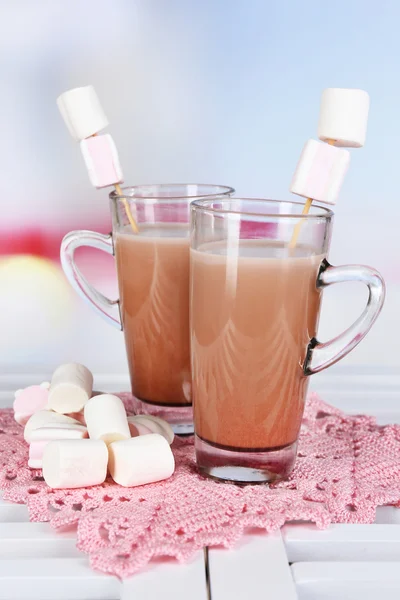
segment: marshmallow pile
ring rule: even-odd
[[[107,134],[98,135],[109,123],[93,86],[88,86],[72,89],[60,95],[57,100],[57,104],[68,130],[75,141],[79,141],[81,150],[88,172],[91,184],[97,188],[101,188],[119,184],[123,182],[123,175],[116,147],[111,135]]]
[[[50,384],[46,382],[15,391],[14,415],[17,422],[25,426],[24,437],[29,446],[29,467],[35,469],[42,468],[45,481],[53,489],[86,487],[103,483],[109,473],[116,483],[127,488],[159,481],[171,477],[176,467],[170,446],[175,436],[168,423],[157,417],[144,415],[128,416],[120,398],[114,395],[93,392],[93,376],[85,366],[73,363],[60,366],[54,373]]]
[[[350,154],[346,147],[358,148],[364,145],[366,137],[369,107],[369,96],[366,91],[358,89],[329,88],[324,90],[322,95],[318,128],[318,136],[321,141],[310,139],[305,144],[295,171],[290,188],[291,192],[306,198],[329,204],[335,204],[350,162]]]

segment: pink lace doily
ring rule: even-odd
[[[167,481],[134,488],[123,488],[109,481],[98,487],[74,490],[51,490],[43,481],[40,470],[32,471],[27,467],[28,445],[23,441],[22,428],[14,421],[11,409],[0,410],[0,486],[4,491],[4,500],[27,504],[32,521],[49,521],[54,528],[77,525],[77,548],[88,554],[93,568],[122,578],[137,572],[155,557],[168,556],[185,562],[204,546],[221,545],[232,548],[247,527],[256,527],[271,531],[280,527],[288,520],[309,520],[322,529],[332,522],[369,523],[374,521],[376,507],[385,504],[400,505],[400,425],[378,426],[373,418],[365,416],[348,416],[322,402],[315,394],[307,401],[295,470],[289,480],[271,487],[261,485],[240,487],[203,478],[195,470],[193,443],[176,440],[173,447],[177,466],[175,474]],[[123,398],[129,408],[129,394],[122,394]]]

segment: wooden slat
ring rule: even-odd
[[[232,600],[252,597],[285,600],[324,600],[384,598],[390,600],[400,598],[400,579],[398,566],[400,559],[400,511],[392,507],[384,507],[377,510],[377,526],[337,525],[324,532],[302,525],[287,525],[282,534],[246,536],[235,550],[211,549],[209,555],[212,600]],[[0,499],[0,600],[138,600],[155,600],[162,597],[178,599],[207,600],[203,554],[199,553],[189,565],[178,565],[174,561],[152,564],[143,572],[122,582],[91,570],[87,558],[76,550],[74,534],[64,535],[56,532],[47,524],[29,524],[26,506],[8,504]],[[338,367],[312,378],[311,385],[327,401],[352,414],[364,412],[375,415],[380,423],[400,422],[400,407],[399,403],[400,377],[394,369],[366,369]],[[50,374],[37,371],[32,374],[13,373],[0,376],[0,406],[11,405],[15,389],[50,379]],[[95,378],[95,388],[106,391],[130,389],[128,375],[101,375]],[[287,559],[295,562],[290,570]],[[296,578],[297,594],[291,575]]]
[[[379,424],[400,423],[400,406],[399,401],[400,389],[395,390],[385,389],[376,390],[372,389],[362,391],[353,389],[345,389],[341,390],[328,388],[323,390],[317,390],[324,401],[335,406],[348,414],[367,414],[376,417]]]
[[[400,596],[400,571],[398,562],[349,562],[345,563],[335,562],[310,562],[308,563],[297,563],[292,566],[293,577],[295,582],[299,600],[398,600]]]
[[[29,513],[26,505],[20,504],[14,504],[9,502],[5,502],[0,495],[0,523],[20,523],[29,521]]]
[[[87,558],[76,549],[76,537],[74,532],[66,533],[57,532],[46,523],[29,523],[28,518],[28,511],[25,505],[13,505],[0,498],[0,518],[10,511],[9,522],[0,523],[0,573],[2,561],[11,559],[20,560],[26,565],[27,559],[41,559],[45,561],[49,559],[84,559],[87,565]],[[133,597],[137,600],[156,598],[161,596],[172,597],[176,600],[186,600],[188,589],[191,589],[191,600],[207,600],[204,557],[200,551],[192,562],[186,565],[180,565],[174,561],[152,563],[144,572],[126,580],[121,588],[122,597],[127,600]],[[84,600],[86,588],[82,588],[80,597],[77,590],[75,597]],[[52,578],[61,577],[60,572],[52,573]],[[22,510],[25,522],[16,522],[22,520],[20,512]],[[13,514],[14,509],[18,509],[17,515]],[[55,593],[54,600],[59,597]],[[2,583],[0,577],[0,588]]]
[[[146,571],[123,581],[121,600],[159,600],[163,599],[184,600],[207,600],[204,559],[203,552],[199,552],[196,557],[191,563],[181,565],[174,561],[167,563],[152,564]]]
[[[286,555],[285,549],[280,532],[269,534],[246,535],[234,550],[214,549],[209,549],[209,566],[211,582],[211,594],[212,600],[243,600],[247,598],[267,598],[283,600],[296,600],[297,597]]]
[[[0,392],[8,392],[20,388],[35,384],[39,384],[44,381],[50,381],[52,373],[50,369],[46,371],[17,373],[4,373],[0,374]],[[94,374],[94,378],[95,388],[113,390],[129,390],[130,387],[129,374]]]
[[[400,509],[396,507],[390,506],[384,506],[382,507],[378,507],[376,511],[376,518],[375,522],[378,524],[391,524],[400,525]]]
[[[0,523],[0,560],[12,558],[20,559],[37,558],[79,558],[83,555],[76,549],[76,532],[66,533],[55,532],[48,523],[29,523]]]
[[[322,561],[391,561],[400,560],[400,526],[394,525],[364,525],[340,524],[332,525],[326,530],[318,530],[314,525],[305,525],[296,524],[285,526],[282,532],[289,562]]]
[[[87,558],[77,559],[13,559],[0,561],[0,600],[120,600],[121,594],[121,583],[117,578],[94,572],[90,567]]]

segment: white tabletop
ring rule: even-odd
[[[6,503],[0,500],[0,600],[155,600],[159,598],[179,600],[236,600],[256,597],[261,599],[298,600],[392,600],[400,598],[400,510],[390,507],[378,508],[376,523],[372,525],[333,525],[328,530],[320,531],[310,524],[287,524],[280,533],[268,534],[260,532],[249,533],[242,539],[235,550],[211,549],[199,552],[191,563],[184,565],[168,562],[152,564],[147,570],[123,581],[90,570],[87,557],[76,550],[74,533],[55,533],[47,523],[30,523],[26,506]],[[390,370],[336,368],[313,378],[312,388],[320,392],[324,399],[352,414],[366,412],[377,417],[380,423],[400,422],[400,374]],[[0,377],[0,406],[10,405],[14,389],[48,378],[47,373],[15,374]],[[109,391],[127,389],[127,377],[95,377],[97,388]]]

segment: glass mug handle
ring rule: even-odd
[[[383,278],[376,270],[366,266],[358,265],[349,265],[334,267],[324,260],[317,278],[317,288],[324,288],[336,283],[351,282],[361,282],[368,286],[369,296],[366,307],[358,319],[346,330],[340,335],[325,343],[320,343],[315,337],[311,340],[308,346],[306,358],[304,365],[304,374],[309,375],[317,373],[337,362],[349,353],[366,335],[379,315],[385,299],[385,284]]]
[[[114,251],[112,234],[106,235],[90,231],[72,231],[65,236],[62,241],[60,251],[61,264],[64,272],[69,282],[76,292],[105,320],[120,330],[122,330],[122,324],[119,305],[119,300],[111,300],[105,296],[91,285],[83,275],[76,265],[74,258],[75,249],[82,247],[92,247],[104,251],[109,254],[114,255]]]

